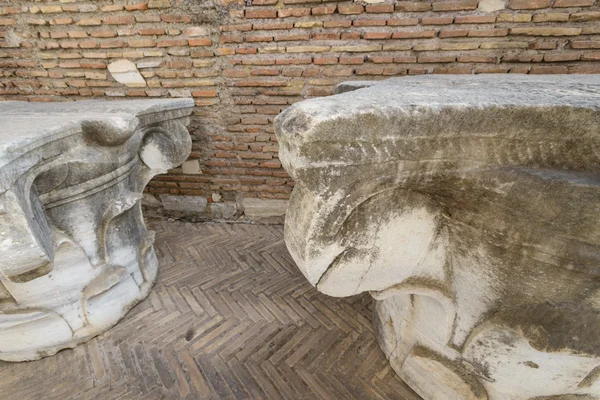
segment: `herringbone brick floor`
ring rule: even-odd
[[[132,310],[127,317],[111,330],[84,345],[35,362],[13,364],[0,362],[0,396],[1,400],[56,399],[271,399],[386,399],[413,400],[418,398],[393,372],[377,345],[370,320],[371,301],[367,294],[347,299],[330,298],[315,291],[296,268],[286,250],[282,237],[282,226],[211,224],[153,221],[148,226],[157,232],[156,249],[161,265],[158,282],[148,298]]]

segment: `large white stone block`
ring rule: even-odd
[[[507,400],[600,400],[600,151],[600,76],[497,76],[409,76],[382,82],[343,84],[338,95],[295,103],[274,120],[282,164],[296,182],[286,215],[285,242],[298,267],[318,290],[334,296],[349,296],[367,291],[376,299],[374,319],[382,348],[395,371],[426,400],[472,399]]]
[[[146,230],[141,213],[142,191],[152,177],[182,163],[191,152],[191,140],[186,129],[194,100],[91,101],[52,103],[0,102],[0,281],[0,360],[15,361],[34,360],[86,341],[117,323],[127,311],[147,295],[156,278],[158,265],[153,248],[153,233]]]

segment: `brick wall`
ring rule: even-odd
[[[442,73],[600,73],[600,8],[595,0],[478,0],[365,2],[313,0],[134,0],[94,1],[61,0],[57,1],[0,1],[0,100],[54,101],[93,98],[194,97],[197,106],[191,127],[195,145],[190,160],[182,167],[149,183],[150,193],[199,196],[209,208],[212,202],[229,202],[240,206],[240,198],[286,199],[294,186],[277,159],[277,145],[271,122],[284,107],[305,98],[332,94],[335,84],[345,80],[379,79],[409,74]],[[132,60],[146,85],[118,83],[107,66],[121,59]]]

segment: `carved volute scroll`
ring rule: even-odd
[[[348,296],[367,291],[376,299],[374,318],[381,346],[396,373],[426,400],[472,399],[507,400],[600,400],[600,78],[591,76],[432,76],[399,78],[377,83],[342,83],[338,95],[295,103],[276,118],[275,127],[280,146],[280,160],[296,183],[286,217],[285,242],[300,270],[317,289],[332,296]]]
[[[146,297],[157,276],[158,263],[152,246],[154,235],[145,229],[140,201],[144,187],[153,176],[181,164],[191,152],[191,140],[186,128],[194,104],[192,99],[173,100],[89,101],[42,104],[10,101],[0,103],[0,290],[0,360],[19,361],[39,359],[88,340],[114,325],[136,304]]]

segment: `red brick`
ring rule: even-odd
[[[336,40],[340,39],[340,33],[313,33],[310,37],[314,40]]]
[[[338,60],[338,58],[336,57],[315,57],[313,62],[314,62],[315,65],[320,65],[337,64]]]
[[[112,40],[104,41],[100,42],[100,47],[103,48],[117,48],[126,47],[127,43],[123,40],[118,39],[120,40]]]
[[[600,74],[600,65],[599,63],[595,63],[593,64],[581,64],[568,66],[568,69],[569,73],[574,74]]]
[[[134,4],[126,5],[124,6],[125,10],[129,11],[133,11],[144,10],[148,9],[148,7],[147,3],[136,3],[138,4]]]
[[[246,10],[245,13],[245,17],[249,19],[258,19],[273,18],[277,18],[277,10],[265,10],[258,9],[254,10]]]
[[[454,23],[459,24],[474,24],[493,23],[496,21],[496,17],[492,15],[486,16],[488,15],[472,15],[468,16],[456,16],[454,22]]]
[[[133,40],[129,40],[128,43],[129,47],[137,48],[140,47],[153,47],[157,45],[153,39],[135,39]]]
[[[438,67],[434,68],[434,73],[437,74],[469,74],[473,73],[471,67],[459,66],[446,66],[442,67]]]
[[[241,122],[242,124],[253,125],[267,125],[269,122],[267,118],[265,117],[260,117],[256,116],[254,117],[243,117],[241,118]]]
[[[434,17],[422,18],[421,23],[423,25],[443,25],[452,24],[454,17],[449,16],[451,17]]]
[[[369,60],[370,62],[378,64],[379,63],[393,63],[394,60],[392,56],[369,56]]]
[[[243,41],[243,36],[239,35],[221,35],[219,39],[220,43],[242,43]]]
[[[138,32],[141,35],[163,35],[165,32],[164,28],[141,28],[143,29],[139,29]]]
[[[569,21],[580,22],[591,21],[595,21],[600,20],[600,12],[585,12],[583,13],[574,13],[569,16]]]
[[[185,15],[165,14],[160,16],[160,18],[163,22],[172,23],[187,23],[191,22],[191,17]]]
[[[245,41],[249,43],[260,42],[269,42],[273,41],[273,36],[246,36],[245,39]]]
[[[407,63],[416,63],[417,61],[417,57],[413,56],[404,56],[400,57],[395,57],[394,59],[394,63],[404,64]]]
[[[224,70],[223,71],[223,76],[231,78],[241,78],[246,77],[250,74],[247,71],[243,70],[226,69]]]
[[[474,71],[476,74],[483,73],[508,73],[509,69],[508,67],[492,66],[482,66],[480,67],[476,67]]]
[[[267,23],[263,24],[253,24],[252,29],[255,30],[288,30],[293,28],[295,24],[291,23]]]
[[[580,53],[564,52],[566,53],[546,53],[544,56],[544,61],[549,62],[558,62],[571,61],[575,61],[580,59],[581,55]]]
[[[532,66],[529,72],[531,74],[565,74],[568,72],[568,68],[565,66]]]
[[[236,50],[236,54],[255,54],[259,51],[258,50],[257,48],[239,48],[237,49]]]
[[[400,1],[396,3],[395,8],[396,11],[407,12],[419,12],[428,11],[432,9],[432,3],[428,1],[413,2],[405,1]]]
[[[145,14],[139,14],[141,15],[136,15],[135,18],[136,22],[160,22],[161,20],[160,16],[159,15]]]
[[[391,33],[389,32],[368,32],[363,35],[363,39],[372,40],[390,39],[391,37]]]
[[[235,86],[242,87],[278,87],[287,86],[287,83],[283,81],[271,81],[261,80],[257,81],[253,80],[245,80],[243,81],[239,81],[235,82]]]
[[[277,69],[254,69],[256,70],[252,70],[251,75],[256,76],[275,76],[279,75],[280,71]]]
[[[437,55],[433,56],[419,56],[418,58],[418,62],[421,63],[443,63],[454,62],[456,58],[455,56],[444,56]]]
[[[600,61],[600,52],[585,52],[587,53],[583,53],[581,57],[581,60],[588,61]]]
[[[405,18],[403,19],[390,19],[387,21],[387,25],[390,26],[411,26],[418,25],[420,19],[416,18]]]
[[[339,63],[343,65],[354,65],[363,64],[364,62],[364,58],[362,57],[349,57],[341,56],[339,59]]]
[[[340,4],[342,5],[338,5],[338,10],[339,14],[346,15],[361,14],[363,11],[363,6],[359,4]]]
[[[471,63],[495,63],[496,61],[496,57],[492,56],[476,55],[460,55],[457,60],[458,62]]]
[[[164,68],[173,69],[187,69],[192,68],[193,64],[191,61],[167,61],[160,65],[166,67]]]
[[[355,71],[356,75],[382,75],[383,73],[384,68],[382,67],[366,67],[362,68],[359,68]]]
[[[511,9],[515,9],[519,10],[524,9],[541,9],[550,7],[552,0],[511,0],[509,5]]]
[[[361,27],[370,26],[384,26],[387,24],[387,20],[383,19],[363,19],[359,20],[354,20],[353,22],[353,26]]]
[[[427,30],[423,31],[407,31],[397,32],[393,33],[392,38],[395,39],[404,39],[427,38],[431,38],[435,36],[436,31],[432,30]]]
[[[352,76],[354,71],[352,70],[354,69],[344,68],[338,68],[336,69],[327,69],[322,72],[324,76],[333,77],[341,77]]]
[[[212,51],[208,50],[203,50],[193,49],[190,54],[192,58],[198,58],[213,57],[214,55],[214,53]]]
[[[337,7],[336,5],[332,5],[330,6],[316,7],[311,9],[311,14],[314,15],[327,15],[332,14],[336,11]]]
[[[441,1],[433,2],[432,5],[433,11],[454,11],[473,10],[477,8],[478,4],[478,0],[461,0],[457,1]]]
[[[484,29],[480,30],[469,30],[468,35],[470,37],[496,37],[507,36],[508,34],[508,29]]]
[[[551,50],[556,49],[557,45],[557,41],[555,40],[551,40],[553,41],[537,41],[529,44],[529,49],[540,50]]]
[[[461,37],[465,37],[467,36],[469,31],[467,30],[461,30],[455,29],[457,30],[442,30],[438,33],[440,38]]]
[[[571,47],[575,49],[600,49],[600,40],[598,41],[593,41],[587,40],[585,41],[575,41],[571,42]]]
[[[361,35],[359,32],[343,32],[341,35],[341,39],[344,40],[356,40],[360,39]]]
[[[212,44],[212,40],[209,38],[199,38],[195,39],[188,39],[188,42],[189,46],[193,47],[206,46],[211,46]]]
[[[98,47],[98,43],[95,41],[84,41],[79,43],[79,47],[83,49],[87,49],[94,48]]]
[[[310,14],[310,8],[291,8],[287,9],[281,9],[279,10],[277,15],[279,18],[296,17],[300,17],[309,16]]]
[[[337,21],[324,21],[324,28],[347,28],[351,26],[352,25],[352,21],[346,20],[341,20]]]
[[[366,5],[365,9],[367,13],[393,13],[394,11],[394,5],[392,4],[378,4],[374,5]]]
[[[188,40],[186,39],[164,39],[157,41],[157,46],[160,47],[168,47],[183,46],[187,46],[188,44]]]
[[[595,2],[595,0],[555,0],[553,6],[554,7],[588,7],[592,6]]]
[[[216,90],[194,90],[196,91],[192,91],[192,96],[195,97],[217,97],[217,93]]]
[[[251,31],[252,29],[252,24],[242,24],[240,25],[228,25],[220,26],[220,30],[225,32],[238,31]]]
[[[131,16],[109,16],[111,17],[106,17],[102,20],[104,24],[113,25],[126,25],[133,24],[135,21],[133,17]]]
[[[118,34],[114,31],[108,30],[99,30],[97,31],[92,31],[90,34],[90,36],[99,38],[103,38],[116,37],[117,35]]]

